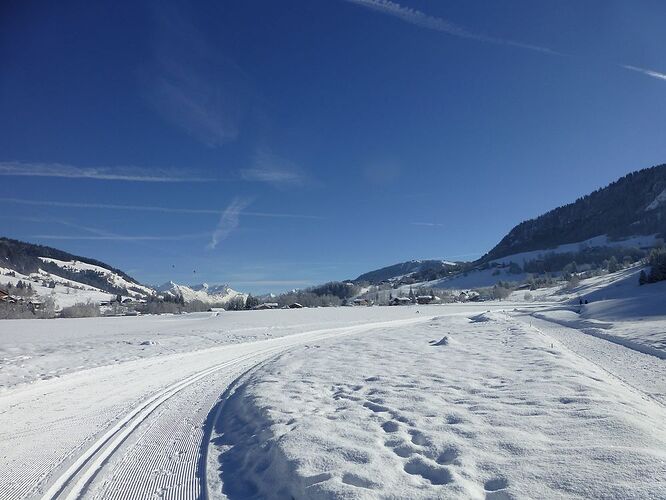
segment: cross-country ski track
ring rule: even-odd
[[[95,498],[115,499],[168,498],[182,500],[208,497],[206,485],[206,436],[222,394],[239,376],[268,359],[299,345],[426,321],[433,317],[425,314],[421,317],[309,331],[278,338],[130,362],[77,372],[58,379],[48,380],[1,397],[3,419],[26,414],[20,410],[30,405],[34,420],[26,422],[23,432],[11,435],[0,430],[0,437],[7,446],[19,439],[25,451],[0,475],[0,489],[5,500],[28,498],[56,499]],[[147,393],[140,391],[168,378],[169,383]],[[58,418],[69,405],[68,417]],[[42,453],[34,453],[37,446],[43,448]]]

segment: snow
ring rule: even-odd
[[[129,295],[136,297],[140,297],[153,294],[153,290],[143,285],[127,280],[123,277],[105,268],[79,261],[64,261],[56,259],[43,257],[38,258],[45,262],[49,262],[55,264],[63,269],[76,272],[91,271],[103,275],[110,284],[119,288],[128,290]]]
[[[414,317],[416,308],[335,308],[197,313],[178,315],[149,315],[134,317],[106,317],[46,320],[0,320],[0,392],[16,385],[58,377],[76,371],[100,366],[121,364],[127,361],[206,349],[218,346],[258,341],[316,329],[359,325],[368,322]],[[153,345],[140,345],[147,341],[153,341]]]
[[[648,205],[645,210],[648,211],[656,209],[660,206],[665,202],[666,202],[666,190],[665,188],[655,199],[655,200]]]
[[[638,278],[641,268],[636,266],[619,272],[585,280],[564,298],[570,302],[567,307],[548,308],[538,313],[538,317],[575,328],[579,331],[621,344],[633,349],[666,359],[666,282],[661,282],[639,286]],[[587,300],[588,304],[579,305],[580,300]]]
[[[542,289],[540,302],[496,302],[395,307],[330,308],[202,313],[177,315],[43,320],[7,320],[0,322],[0,498],[84,498],[98,499],[159,498],[180,500],[200,498],[552,498],[666,498],[666,360],[662,358],[666,326],[665,284],[638,286],[637,267],[583,281],[576,290]],[[580,307],[578,295],[591,301]]]
[[[33,273],[29,275],[24,275],[10,269],[0,268],[0,283],[4,284],[8,283],[15,285],[20,281],[26,283],[30,283],[37,296],[35,299],[40,300],[49,297],[53,298],[57,308],[67,307],[79,302],[85,302],[89,301],[96,302],[107,301],[113,296],[109,293],[94,287],[69,280],[64,279],[60,277],[41,270],[37,273]],[[53,280],[56,284],[55,288],[50,288],[41,284],[44,282],[49,282]],[[11,272],[16,276],[10,276],[6,274]],[[70,284],[75,286],[67,286]]]
[[[525,323],[503,313],[489,313],[472,321],[461,315],[446,315],[406,328],[388,328],[341,342],[319,342],[296,348],[239,381],[236,392],[224,403],[213,438],[225,491],[229,498],[661,498],[666,494],[664,463],[666,456],[666,408],[638,390]],[[659,392],[666,390],[664,365],[656,365]],[[445,335],[449,342],[431,342]]]
[[[639,235],[633,236],[619,240],[612,240],[606,235],[597,236],[584,241],[560,245],[554,248],[537,250],[515,254],[492,260],[491,263],[506,264],[513,262],[522,265],[524,262],[537,259],[545,255],[551,254],[568,253],[574,253],[586,248],[599,247],[626,247],[647,248],[655,246],[660,240],[657,234],[643,236]]]

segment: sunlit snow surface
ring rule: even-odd
[[[55,498],[49,494],[60,491],[97,499],[154,498],[174,499],[217,498],[666,498],[666,360],[582,331],[580,321],[603,322],[606,330],[656,348],[666,322],[659,284],[634,289],[635,271],[628,272],[587,281],[556,303],[508,302],[430,306],[338,308],[208,313],[170,316],[52,320],[9,320],[0,322],[0,499]],[[570,300],[579,292],[594,299],[582,313]],[[623,306],[625,316],[613,317],[609,311]],[[637,295],[644,295],[637,308],[627,303]]]
[[[666,392],[664,361],[651,358],[654,370],[660,370],[657,386],[633,387],[547,334],[543,327],[536,329],[525,316],[491,313],[466,316],[445,316],[409,328],[385,330],[340,342],[324,342],[299,348],[270,362],[245,380],[223,410],[218,426],[222,477],[229,497],[319,498],[665,498],[666,494],[666,400],[653,399],[650,390]],[[433,345],[444,336],[449,337],[446,345]]]

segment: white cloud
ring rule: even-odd
[[[421,226],[432,227],[441,227],[444,225],[440,223],[420,222],[411,222],[411,225]]]
[[[70,235],[48,234],[42,234],[32,235],[31,238],[58,240],[76,240],[129,241],[175,241],[195,239],[202,239],[208,237],[210,233],[196,233],[192,234],[168,235],[119,235],[115,234],[111,235]]]
[[[629,65],[622,65],[623,68],[633,71],[641,73],[648,76],[662,80],[666,80],[666,74],[662,73],[652,70]]]
[[[213,209],[185,208],[177,208],[157,206],[131,205],[124,205],[96,203],[62,202],[58,201],[34,200],[16,198],[0,197],[0,203],[10,203],[23,205],[71,208],[103,209],[110,210],[135,211],[143,211],[169,213],[194,214],[213,214],[218,215],[221,211]],[[243,215],[256,217],[277,218],[284,218],[324,220],[325,217],[307,214],[292,214],[276,212],[245,212],[244,210]]]
[[[5,176],[57,177],[64,178],[77,178],[137,182],[206,182],[213,180],[183,171],[160,169],[148,169],[134,166],[116,167],[81,167],[57,163],[34,163],[12,162],[0,162],[0,175]]]
[[[186,7],[164,7],[160,3],[160,9],[156,12],[155,61],[148,70],[147,85],[147,100],[158,113],[167,121],[202,143],[213,148],[235,140],[239,134],[239,125],[248,107],[251,95],[249,79],[237,64],[223,56],[217,48],[211,47],[199,29],[190,21]]]
[[[104,230],[88,226],[85,226],[61,219],[50,219],[41,221],[54,223],[80,230],[91,234],[85,235],[53,234],[38,234],[30,236],[33,238],[56,240],[69,240],[132,241],[136,242],[147,241],[175,241],[195,239],[200,239],[209,237],[209,233],[180,234],[174,235],[121,235]]]
[[[218,244],[229,236],[239,225],[239,218],[240,214],[251,202],[251,200],[236,197],[222,213],[217,226],[213,232],[208,248],[212,249],[216,248]]]
[[[530,50],[553,55],[561,55],[563,54],[549,48],[486,35],[478,33],[471,32],[444,19],[429,15],[419,10],[404,6],[396,2],[388,0],[345,0],[348,2],[356,4],[402,20],[420,27],[442,32],[456,37],[469,39],[481,42],[512,46],[518,48]]]
[[[296,186],[304,184],[306,179],[304,174],[301,171],[294,163],[279,157],[271,153],[265,151],[261,151],[255,156],[254,165],[250,168],[242,169],[240,172],[242,179],[253,182],[262,182],[272,184],[279,187],[286,186]]]

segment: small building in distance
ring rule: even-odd
[[[304,308],[304,306],[302,304],[295,302],[288,306],[289,309],[297,309]]]
[[[14,304],[23,300],[19,297],[16,297],[9,294],[6,290],[2,289],[0,289],[0,302],[4,302]]]
[[[411,299],[407,297],[395,297],[393,298],[392,298],[389,304],[393,306],[411,305]]]
[[[440,301],[439,297],[437,297],[433,295],[421,295],[416,297],[416,299],[417,303],[422,305],[436,303]]]
[[[466,302],[470,301],[473,302],[477,302],[481,300],[481,297],[479,293],[473,290],[471,291],[464,291],[459,294],[458,299],[461,302]]]
[[[354,306],[370,306],[374,303],[372,301],[366,298],[357,298],[352,301],[352,302]]]
[[[253,310],[260,310],[275,309],[279,308],[279,304],[277,303],[270,303],[266,302],[268,303],[263,303],[256,305],[258,306],[253,307]]]

